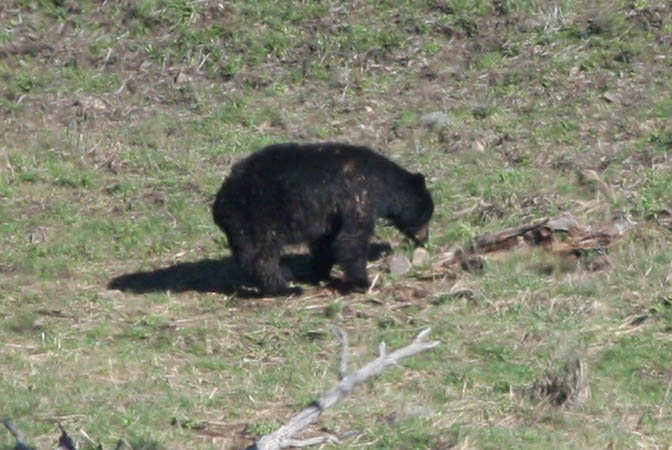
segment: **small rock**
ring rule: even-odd
[[[184,84],[189,82],[192,79],[190,77],[182,72],[179,72],[174,78],[174,83],[178,85]]]
[[[146,71],[150,69],[152,65],[152,64],[151,60],[147,59],[146,59],[140,64],[139,69],[141,71]]]
[[[346,87],[348,83],[348,72],[344,70],[340,70],[336,69],[338,70],[333,71],[330,78],[330,82],[333,87],[342,89]]]
[[[84,110],[99,110],[101,111],[107,109],[107,104],[102,100],[96,97],[89,95],[82,94],[77,96],[76,96],[74,101],[73,106],[79,107]]]
[[[610,92],[606,92],[601,96],[603,97],[601,98],[610,103],[616,103],[619,99],[618,95]]]
[[[435,112],[427,113],[423,115],[420,119],[420,125],[432,129],[440,129],[445,127],[450,124],[450,118],[447,114],[440,111]]]
[[[567,214],[548,220],[547,225],[552,231],[568,232],[573,229],[579,229],[580,227],[578,223],[575,218]]]
[[[107,290],[102,290],[98,292],[97,292],[96,296],[99,298],[104,299],[112,299],[120,296],[123,292],[119,290],[109,289]]]
[[[411,262],[413,266],[421,266],[428,262],[429,258],[429,254],[426,249],[422,248],[423,247],[419,247],[414,250]]]
[[[389,269],[391,274],[397,276],[402,275],[408,272],[412,267],[411,263],[408,258],[402,255],[393,255],[390,260]]]
[[[481,153],[485,151],[486,150],[486,146],[485,145],[482,141],[478,140],[475,140],[472,144],[472,149],[473,151]]]

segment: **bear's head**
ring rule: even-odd
[[[402,192],[398,210],[391,218],[396,228],[418,245],[427,242],[429,235],[429,222],[432,216],[434,207],[433,201],[431,195],[426,186],[425,177],[419,173],[415,173],[410,175]]]

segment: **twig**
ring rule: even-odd
[[[378,281],[380,276],[380,272],[377,272],[372,281],[367,291],[367,294],[369,294],[372,292],[376,285]]]
[[[333,330],[334,333],[339,340],[342,346],[342,352],[339,370],[339,380],[343,380],[347,375],[348,369],[347,370],[348,362],[348,358],[349,346],[348,337],[346,333],[338,327],[334,327]]]
[[[663,417],[666,402],[670,393],[670,390],[672,386],[672,379],[670,379],[670,380],[665,391],[661,405],[659,411],[659,417]]]
[[[432,348],[438,345],[439,341],[426,341],[431,329],[428,328],[419,333],[412,343],[406,346],[389,353],[384,342],[379,345],[379,356],[352,374],[346,376],[327,392],[320,395],[317,400],[301,411],[287,423],[274,432],[262,437],[246,450],[277,450],[301,444],[305,445],[314,445],[327,442],[333,442],[333,436],[328,436],[298,441],[293,439],[294,435],[312,423],[318,420],[323,411],[335,404],[353,391],[355,387],[367,380],[378,375],[389,365],[398,365],[398,361],[402,359]],[[341,375],[348,369],[343,369],[344,364],[341,364]],[[339,332],[345,336],[344,331],[335,332],[338,336]],[[342,344],[347,341],[341,340]]]

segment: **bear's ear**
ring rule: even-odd
[[[426,186],[425,178],[423,174],[419,173],[416,173],[412,175],[412,182],[415,187],[420,188],[425,188]]]

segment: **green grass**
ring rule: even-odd
[[[380,340],[395,348],[406,344],[428,325],[442,345],[392,368],[326,413],[309,433],[363,431],[356,444],[382,449],[508,448],[621,448],[670,446],[670,278],[671,138],[672,92],[671,50],[672,10],[665,0],[600,2],[486,1],[357,2],[148,0],[139,2],[109,2],[8,0],[0,33],[0,323],[1,417],[10,417],[38,448],[53,446],[59,421],[85,448],[114,448],[120,438],[132,449],[238,449],[278,426],[336,382],[340,349],[329,329],[336,324],[350,333],[352,371],[374,358]],[[425,173],[436,204],[429,246],[432,261],[399,277],[388,274],[389,256],[370,263],[369,274],[378,281],[369,294],[340,295],[321,286],[306,286],[304,295],[284,299],[251,299],[210,289],[226,273],[227,242],[210,218],[210,203],[233,162],[274,141],[345,141],[373,146],[407,168]],[[440,265],[448,253],[478,235],[565,213],[596,227],[619,215],[639,224],[606,252],[609,268],[590,272],[586,263],[539,252],[514,252],[489,259],[479,274]],[[107,282],[123,274],[153,272],[155,285],[146,292],[107,290]],[[394,253],[411,257],[412,251],[393,228],[377,227],[377,239],[391,243]],[[422,127],[420,117],[437,110],[449,115],[451,122],[437,130]],[[555,406],[550,395],[566,388],[574,398]],[[0,434],[0,448],[14,448],[10,434]],[[572,379],[575,362],[586,371]],[[334,448],[352,448],[352,437]]]

